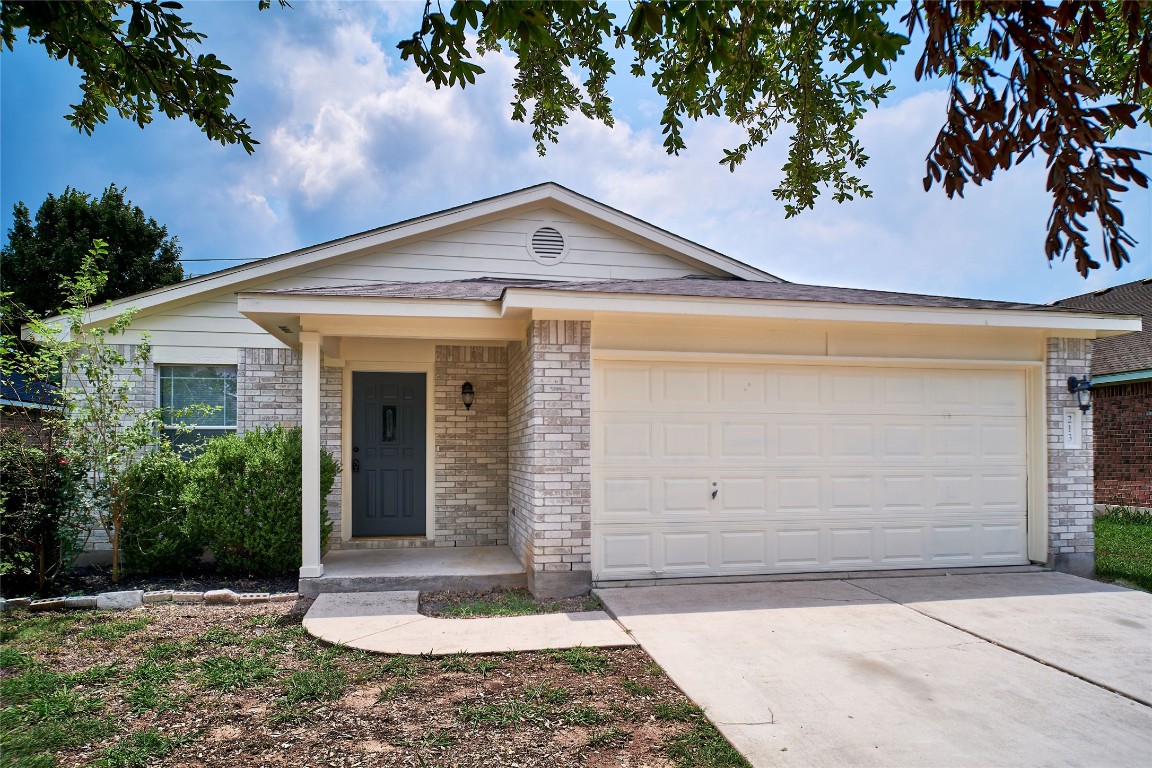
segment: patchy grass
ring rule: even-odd
[[[1152,591],[1152,514],[1140,513],[1124,508],[1113,508],[1095,520],[1096,570],[1098,576],[1147,591]]]
[[[93,764],[102,768],[146,768],[168,755],[185,743],[188,739],[164,737],[156,729],[147,729],[130,735],[115,745],[105,750]]]
[[[243,654],[233,657],[221,655],[206,659],[201,663],[201,682],[205,687],[220,691],[233,691],[249,687],[266,680],[273,675],[274,669],[266,657],[249,654]]]
[[[608,667],[608,660],[600,650],[578,646],[570,649],[556,650],[551,652],[554,658],[564,661],[575,671],[582,674],[591,674],[603,672]]]
[[[666,744],[666,752],[683,768],[751,768],[750,763],[724,739],[711,723],[706,720],[700,720],[690,731],[671,737]]]
[[[482,593],[437,593],[421,594],[420,611],[426,614],[450,618],[465,618],[530,615],[552,613],[598,611],[602,606],[597,598],[590,595],[560,600],[538,600],[525,589],[513,590],[494,590]]]
[[[101,618],[78,633],[80,638],[91,639],[106,642],[113,642],[121,640],[132,634],[145,628],[151,620],[148,616],[140,616],[127,619],[118,619],[105,614],[97,614]]]
[[[320,702],[338,698],[344,694],[348,683],[348,677],[345,671],[338,667],[325,667],[327,668],[302,670],[289,675],[282,685],[284,703],[291,705],[307,702]]]
[[[625,678],[621,683],[621,687],[626,691],[634,696],[643,697],[653,696],[654,690],[651,686],[630,678]]]
[[[298,764],[439,766],[544,765],[554,768],[618,765],[742,765],[729,746],[640,649],[573,649],[536,652],[446,656],[383,656],[317,642],[293,622],[290,604],[220,608],[160,603],[127,614],[17,614],[0,617],[0,766],[56,768],[204,765],[241,767],[282,763],[286,753]]]

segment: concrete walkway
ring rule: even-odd
[[[701,705],[727,738],[756,766],[935,766],[1152,766],[1152,707],[1147,706],[1152,633],[1152,596],[1060,574],[1036,573],[638,588],[599,590],[600,599],[689,697]]]
[[[319,596],[304,617],[303,624],[308,632],[325,641],[379,653],[444,655],[461,652],[488,653],[578,647],[614,647],[635,645],[635,641],[612,619],[602,611],[524,616],[465,619],[447,619],[424,616],[418,612],[418,591],[397,591],[393,592],[327,593]]]

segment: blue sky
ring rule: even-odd
[[[200,274],[519,188],[551,180],[794,282],[1042,302],[1152,276],[1152,192],[1134,189],[1121,199],[1130,231],[1139,241],[1130,264],[1118,271],[1107,265],[1083,281],[1069,262],[1049,266],[1041,251],[1049,208],[1042,161],[1029,161],[961,200],[922,190],[923,160],[944,117],[943,83],[915,83],[908,55],[893,75],[896,91],[858,130],[872,160],[862,173],[876,196],[838,206],[825,194],[814,209],[788,221],[770,192],[777,185],[788,139],[779,135],[733,174],[718,164],[723,148],[737,145],[739,132],[721,119],[697,123],[687,131],[688,152],[668,158],[661,145],[658,101],[648,87],[624,75],[613,88],[618,123],[611,129],[576,117],[544,159],[537,156],[527,126],[510,121],[512,59],[489,53],[477,88],[438,92],[395,54],[395,43],[415,30],[423,3],[297,2],[294,8],[258,12],[256,1],[187,2],[184,16],[209,37],[204,46],[230,65],[238,81],[233,111],[248,119],[260,144],[255,155],[210,142],[187,121],[161,118],[144,130],[114,118],[90,137],[77,133],[62,117],[79,98],[79,73],[24,42],[0,55],[0,224],[6,234],[17,200],[34,210],[49,193],[59,194],[68,185],[96,195],[111,182],[127,188],[129,198],[180,238],[188,274]],[[1125,144],[1152,149],[1152,127],[1125,135]]]

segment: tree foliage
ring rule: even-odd
[[[170,118],[187,117],[211,140],[242,146],[250,154],[257,143],[247,122],[229,112],[235,79],[228,74],[230,68],[211,53],[198,54],[193,50],[206,38],[175,12],[183,7],[177,2],[154,0],[39,0],[32,2],[3,2],[0,6],[0,39],[8,50],[13,50],[19,32],[25,30],[29,43],[42,45],[51,57],[65,60],[82,71],[82,98],[65,117],[76,128],[90,135],[98,124],[106,123],[110,110],[142,127],[151,122],[156,111]],[[261,10],[269,6],[269,0],[260,0]]]
[[[11,296],[5,322],[9,333],[18,334],[20,324],[35,316],[53,312],[65,304],[68,288],[61,289],[61,282],[80,271],[94,240],[107,243],[92,266],[108,277],[89,299],[97,304],[177,282],[183,279],[183,269],[179,261],[181,250],[176,237],[169,237],[168,230],[124,198],[125,191],[112,183],[98,199],[69,187],[59,196],[49,195],[36,212],[34,223],[26,205],[22,202],[15,204],[7,243],[0,252],[0,277]]]
[[[723,116],[743,130],[742,140],[719,159],[732,170],[776,132],[788,133],[789,148],[781,182],[772,192],[790,217],[812,207],[825,189],[839,202],[872,195],[857,173],[869,159],[855,132],[862,117],[893,90],[885,77],[893,63],[922,40],[916,77],[947,79],[949,98],[945,122],[926,158],[925,186],[959,197],[968,183],[980,184],[1034,154],[1046,157],[1052,209],[1044,251],[1049,261],[1073,255],[1077,270],[1084,276],[1101,264],[1090,255],[1085,233],[1092,217],[1103,230],[1105,258],[1119,268],[1133,245],[1116,198],[1132,184],[1147,186],[1147,176],[1137,165],[1146,152],[1108,143],[1125,127],[1152,122],[1152,2],[1137,0],[912,0],[898,21],[897,0],[736,0],[729,2],[634,0],[621,18],[603,0],[457,0],[446,7],[428,0],[419,30],[397,46],[438,87],[468,87],[484,70],[474,59],[490,50],[504,49],[517,58],[512,118],[529,123],[541,154],[574,113],[612,125],[608,82],[617,73],[614,49],[630,57],[629,74],[648,79],[664,102],[660,122],[669,154],[684,150],[686,121]],[[67,119],[89,134],[113,110],[143,127],[157,109],[170,117],[186,115],[212,140],[255,148],[248,124],[229,112],[235,81],[217,57],[192,51],[206,39],[177,14],[180,3],[155,0],[89,0],[85,2],[2,2],[0,40],[11,50],[19,33],[83,70],[83,98]]]
[[[962,195],[967,182],[979,184],[1035,153],[1046,155],[1053,203],[1045,252],[1049,261],[1072,254],[1082,276],[1101,265],[1088,254],[1085,218],[1094,214],[1103,230],[1105,255],[1117,268],[1128,260],[1129,237],[1115,197],[1131,183],[1146,187],[1147,177],[1136,165],[1144,152],[1107,144],[1120,129],[1152,117],[1152,4],[1125,0],[1066,0],[1062,3],[914,0],[894,30],[894,0],[798,0],[715,2],[656,0],[634,2],[627,19],[618,19],[604,2],[457,0],[446,11],[428,1],[419,31],[398,45],[403,58],[412,60],[436,87],[468,86],[483,72],[472,55],[503,48],[517,57],[512,118],[530,122],[541,154],[574,112],[612,125],[607,83],[616,71],[608,46],[632,51],[631,75],[648,78],[665,103],[661,121],[668,153],[684,150],[684,121],[722,115],[745,131],[741,145],[725,150],[721,162],[733,169],[780,128],[792,132],[782,181],[773,193],[791,217],[812,206],[826,187],[838,202],[871,194],[855,172],[869,159],[853,133],[863,114],[893,90],[890,82],[876,82],[920,35],[925,41],[916,71],[917,79],[941,77],[949,80],[949,102],[945,124],[927,158],[926,188],[939,184],[949,196]]]

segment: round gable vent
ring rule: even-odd
[[[529,245],[529,252],[535,260],[543,264],[553,264],[561,262],[566,256],[568,252],[568,244],[562,233],[554,227],[546,226],[538,229],[533,233]]]

